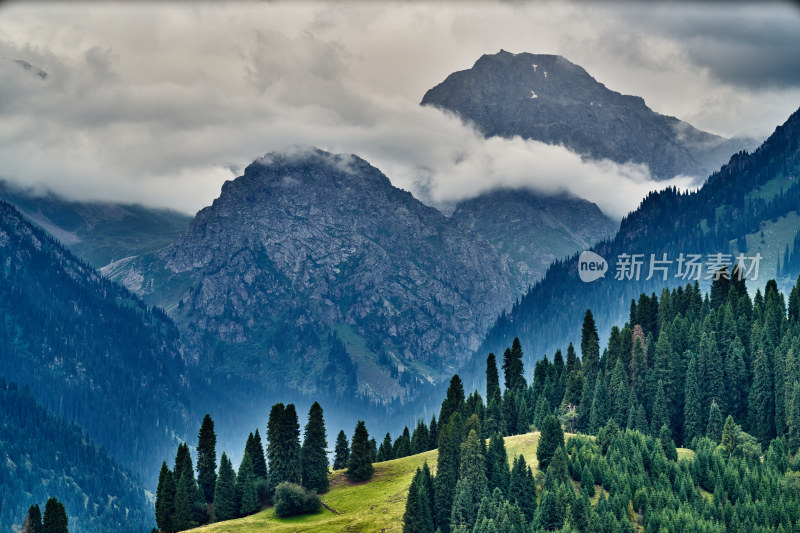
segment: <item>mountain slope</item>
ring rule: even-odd
[[[613,235],[618,225],[608,217],[593,203],[567,195],[546,196],[526,189],[498,189],[458,203],[453,213],[452,218],[486,238],[500,252],[508,255],[511,260],[511,267],[516,270],[522,283],[520,293],[540,279],[555,260],[567,257]]]
[[[606,158],[621,163],[632,162],[646,164],[656,179],[668,179],[680,174],[703,178],[728,160],[730,155],[742,149],[755,147],[754,141],[747,139],[727,139],[701,131],[673,117],[661,115],[648,108],[642,98],[620,94],[608,89],[589,75],[584,69],[557,55],[514,54],[501,50],[498,54],[481,56],[471,69],[454,73],[424,95],[421,103],[448,110],[474,123],[485,136],[520,137],[552,144],[561,144],[581,154],[596,158]]]
[[[0,198],[12,204],[31,220],[56,238],[76,255],[96,268],[100,268],[114,261],[160,249],[174,242],[185,230],[191,220],[189,216],[172,210],[151,208],[143,206],[96,202],[73,202],[51,193],[39,195],[0,181]]]
[[[42,230],[32,225],[8,203],[0,201],[0,303],[0,377],[29,386],[36,400],[58,417],[75,422],[122,464],[152,482],[150,466],[170,453],[175,434],[183,436],[188,423],[195,426],[187,410],[186,369],[178,348],[178,333],[171,321],[159,309],[150,309],[124,288],[107,280],[76,258]]]
[[[308,150],[289,155],[269,155],[248,166],[242,177],[226,183],[213,205],[200,211],[179,241],[159,253],[113,265],[103,272],[172,314],[203,369],[219,376],[237,376],[256,386],[286,384],[292,390],[352,398],[356,393],[380,400],[412,396],[415,383],[439,378],[464,360],[462,355],[476,348],[495,315],[513,301],[512,276],[504,260],[488,242],[397,188],[382,173],[358,157]]]
[[[650,293],[694,281],[676,277],[677,265],[673,264],[665,282],[659,274],[647,281],[647,266],[651,252],[660,258],[664,252],[674,262],[680,254],[702,254],[704,260],[716,253],[745,253],[749,257],[764,250],[766,258],[761,261],[758,281],[747,284],[761,286],[775,273],[776,257],[766,255],[768,238],[774,238],[771,249],[783,250],[792,240],[799,227],[778,232],[773,229],[785,221],[799,220],[800,206],[800,110],[796,112],[752,154],[738,153],[697,192],[683,193],[670,189],[650,194],[635,211],[623,219],[620,229],[614,239],[600,243],[592,249],[608,261],[609,271],[605,277],[591,283],[582,283],[578,276],[578,260],[576,256],[551,266],[546,275],[517,303],[509,314],[501,316],[491,330],[478,354],[501,350],[510,344],[515,336],[519,336],[525,351],[535,357],[562,348],[571,341],[578,345],[577,325],[588,308],[594,313],[601,339],[606,338],[611,324],[627,322],[630,302],[641,293]],[[615,280],[617,257],[622,253],[647,255],[640,280]],[[800,272],[786,272],[787,279],[796,279]],[[701,279],[701,286],[708,285],[709,280]]]
[[[141,485],[111,459],[104,450],[88,440],[78,427],[58,419],[36,403],[29,391],[19,389],[15,383],[7,384],[0,378],[0,533],[10,533],[22,524],[29,506],[37,502],[43,510],[45,501],[54,495],[65,505],[71,531],[90,533],[105,533],[111,531],[138,533],[151,529],[153,522],[153,506],[146,498],[145,492]]]

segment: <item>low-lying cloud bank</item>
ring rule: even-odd
[[[486,139],[454,116],[418,105],[421,95],[452,71],[469,67],[482,54],[500,49],[563,54],[582,65],[611,88],[653,90],[657,110],[674,105],[685,113],[679,118],[706,117],[698,126],[722,133],[763,133],[764,123],[789,112],[800,94],[789,78],[778,87],[736,87],[722,82],[706,64],[674,61],[694,57],[670,37],[671,25],[660,32],[637,33],[635,27],[626,27],[634,43],[664,66],[656,79],[663,92],[651,82],[655,65],[613,57],[620,43],[607,37],[622,32],[629,20],[614,11],[586,13],[569,4],[401,4],[376,7],[365,4],[239,4],[234,6],[133,4],[15,5],[0,7],[0,162],[0,176],[23,185],[49,189],[72,198],[139,202],[193,212],[214,200],[222,182],[239,174],[246,164],[266,153],[301,144],[359,155],[382,170],[394,183],[433,205],[448,204],[498,186],[523,186],[546,192],[567,191],[595,202],[610,215],[620,217],[635,207],[648,190],[674,185],[684,188],[694,185],[692,176],[656,183],[642,165],[587,161],[563,148],[520,139]],[[745,124],[756,114],[761,122],[746,131],[725,130],[736,116]],[[685,100],[701,93],[704,97],[691,110]],[[668,84],[685,91],[683,100],[667,91]],[[769,94],[767,113],[755,101]],[[728,109],[728,114],[715,123],[715,109]]]

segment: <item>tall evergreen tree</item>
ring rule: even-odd
[[[669,425],[670,422],[668,413],[667,402],[665,394],[663,381],[659,380],[656,385],[655,395],[652,403],[651,424],[651,429],[653,436],[657,435],[662,425]]]
[[[460,414],[456,412],[448,423],[441,425],[439,433],[438,460],[437,472],[434,484],[434,494],[435,500],[434,511],[435,515],[434,519],[435,525],[443,531],[450,531],[450,513],[455,495],[455,489],[460,470],[460,449],[462,425]]]
[[[304,488],[319,493],[327,492],[329,486],[328,475],[328,459],[326,451],[327,445],[326,434],[323,411],[319,403],[314,402],[309,411],[308,422],[305,427],[302,451],[302,480]]]
[[[609,416],[609,409],[607,391],[605,379],[599,378],[596,382],[591,408],[588,430],[592,433],[594,433],[604,426]]]
[[[42,533],[43,528],[41,511],[39,505],[35,504],[30,506],[22,527],[19,533]]]
[[[491,403],[493,400],[500,401],[501,399],[501,391],[499,382],[499,378],[495,355],[491,352],[487,358],[486,366],[487,396],[487,404]]]
[[[159,529],[164,532],[173,532],[172,520],[175,510],[174,506],[177,487],[175,481],[173,474],[167,466],[166,462],[162,462],[157,489],[155,506],[156,516],[156,522]]]
[[[411,484],[406,502],[405,512],[403,518],[403,533],[434,533],[434,528],[432,511],[425,484],[424,474],[418,467]]]
[[[446,423],[455,412],[462,412],[465,402],[465,398],[463,384],[459,376],[456,374],[451,379],[447,392],[445,400],[442,402],[439,419],[441,423]]]
[[[179,475],[177,486],[174,507],[174,514],[172,518],[172,526],[175,531],[184,531],[194,527],[198,524],[193,520],[192,502],[190,497],[192,479],[188,470],[184,468]]]
[[[683,444],[688,447],[694,438],[703,436],[703,420],[701,398],[697,368],[697,356],[692,352],[687,352],[689,360],[685,385],[685,393],[683,435]]]
[[[214,430],[214,423],[209,414],[205,414],[198,436],[197,459],[197,471],[198,477],[197,481],[204,498],[207,503],[213,503],[213,499],[216,481],[216,436]]]
[[[46,502],[42,525],[42,533],[68,533],[68,521],[64,505],[53,496]]]
[[[796,379],[793,383],[791,395],[791,402],[788,417],[789,428],[787,438],[787,443],[790,453],[797,454],[800,449],[800,383]]]
[[[560,424],[554,415],[549,415],[544,420],[542,426],[537,451],[537,458],[540,470],[546,470],[547,467],[556,449],[564,446],[564,434]]]
[[[720,443],[723,427],[723,422],[722,413],[716,401],[712,401],[709,412],[709,416],[706,431],[706,436],[716,443]]]
[[[494,434],[491,438],[489,446],[487,451],[486,464],[487,490],[491,493],[496,487],[504,492],[507,491],[510,472],[509,472],[507,452],[505,446],[504,440],[500,435]]]
[[[357,423],[350,448],[350,453],[347,465],[346,476],[352,481],[363,481],[368,479],[372,476],[374,469],[372,462],[372,454],[369,442],[369,436],[364,421],[359,420]]]
[[[236,504],[236,474],[230,461],[223,451],[220,461],[219,470],[215,487],[214,504],[214,517],[216,521],[224,521],[233,519],[239,517],[239,510]]]
[[[519,455],[514,460],[509,480],[508,499],[520,509],[528,522],[533,519],[536,509],[536,488],[532,473],[523,456]]]
[[[253,464],[253,474],[256,479],[267,479],[268,475],[268,470],[264,452],[263,444],[258,429],[256,429],[253,435],[253,439],[250,447],[246,450],[249,454]]]
[[[582,366],[584,376],[594,388],[594,381],[599,369],[600,353],[598,332],[591,311],[587,309],[584,318],[582,328],[581,346]]]
[[[237,477],[236,484],[237,503],[239,504],[239,515],[246,516],[255,513],[260,509],[256,487],[256,481],[252,459],[248,451],[246,451],[242,460]]]
[[[753,381],[749,393],[749,399],[748,403],[749,411],[750,427],[753,433],[764,446],[775,437],[774,421],[775,417],[775,399],[772,370],[770,361],[764,349],[758,349],[753,364]]]
[[[505,379],[505,385],[507,390],[514,390],[525,387],[524,371],[522,358],[523,354],[519,339],[515,338],[510,349],[505,349],[503,367]]]
[[[395,459],[392,450],[392,445],[391,436],[389,432],[387,432],[383,441],[379,448],[377,458],[377,462],[381,462],[390,460]]]
[[[342,429],[337,436],[335,447],[335,455],[333,467],[334,470],[340,470],[346,468],[349,459],[350,449],[346,435]]]
[[[299,436],[299,425],[294,405],[290,404],[285,406],[281,403],[273,405],[268,422],[268,441],[267,452],[269,459],[271,482],[276,485],[284,481],[297,484],[301,483],[300,447]]]

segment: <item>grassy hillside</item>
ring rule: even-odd
[[[376,464],[373,478],[365,483],[353,484],[346,479],[342,470],[331,473],[331,490],[322,497],[324,504],[329,507],[316,514],[285,519],[278,519],[271,508],[245,518],[205,526],[191,531],[207,533],[248,533],[267,530],[278,532],[340,532],[344,531],[359,532],[401,532],[407,494],[414,472],[426,461],[435,473],[437,450]],[[506,438],[505,443],[510,461],[521,453],[534,469],[539,465],[535,455],[540,433],[535,432]],[[693,455],[690,450],[678,450],[682,458],[689,458]]]

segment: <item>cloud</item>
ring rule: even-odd
[[[0,57],[24,60],[49,74],[42,80],[9,61],[0,61],[0,156],[2,177],[30,186],[45,187],[74,198],[140,202],[194,212],[217,197],[221,185],[263,154],[300,145],[359,155],[382,170],[396,184],[435,206],[459,200],[499,185],[524,186],[545,191],[568,191],[598,203],[606,211],[619,217],[635,207],[647,191],[657,187],[643,166],[584,161],[564,148],[518,139],[484,139],[467,124],[438,110],[417,105],[424,93],[454,70],[469,68],[481,54],[506,50],[564,54],[612,89],[644,96],[652,107],[718,133],[767,133],[788,116],[800,100],[799,84],[786,75],[781,83],[741,85],[703,63],[690,40],[669,16],[661,27],[643,14],[604,4],[484,3],[449,4],[285,3],[216,5],[160,4],[11,4],[0,7]],[[741,47],[763,50],[762,30],[752,30]],[[698,7],[680,4],[673,8],[688,17]],[[708,38],[723,44],[725,37],[710,29]],[[674,185],[690,187],[691,178],[676,178]],[[661,29],[652,31],[640,18]]]

